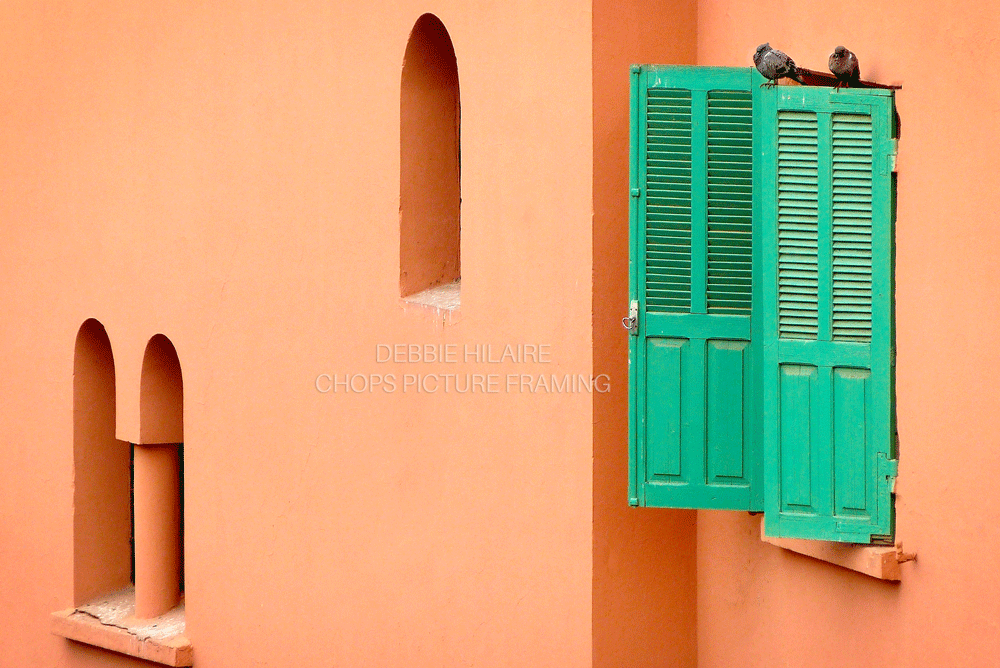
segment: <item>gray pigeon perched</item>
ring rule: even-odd
[[[796,68],[794,61],[783,52],[771,48],[768,42],[758,46],[753,58],[756,68],[769,82],[770,87],[776,85],[778,80],[783,77],[790,78],[800,83],[804,83]]]
[[[833,53],[829,56],[829,69],[835,75],[838,80],[837,89],[845,85],[849,87],[853,84],[857,84],[860,80],[860,72],[858,60],[855,54],[843,46],[837,46]]]

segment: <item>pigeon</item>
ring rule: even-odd
[[[785,77],[793,79],[800,83],[804,83],[796,68],[794,61],[783,52],[771,48],[768,42],[758,46],[753,58],[756,68],[763,76],[769,80],[769,84],[762,84],[772,86],[776,85],[779,79]]]
[[[858,60],[855,54],[843,46],[837,46],[833,53],[829,56],[829,69],[836,77],[838,81],[836,88],[844,86],[850,87],[853,84],[857,84],[860,80],[860,72]]]

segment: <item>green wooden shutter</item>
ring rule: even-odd
[[[894,112],[891,90],[780,86],[762,95],[756,130],[761,140],[761,180],[759,193],[762,207],[763,418],[765,478],[765,530],[768,535],[865,543],[888,539],[893,532],[892,489],[895,473],[895,430],[893,406],[893,208]]]
[[[633,66],[632,84],[630,297],[637,320],[630,346],[630,503],[645,506],[757,510],[763,507],[761,460],[754,426],[755,362],[751,347],[753,244],[753,98],[755,86],[749,68]]]

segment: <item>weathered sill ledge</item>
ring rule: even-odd
[[[790,551],[824,561],[882,580],[897,581],[901,579],[901,563],[916,560],[916,554],[903,553],[901,545],[891,546],[863,546],[827,541],[770,537],[765,535],[763,517],[760,532],[762,541]]]
[[[401,298],[405,304],[419,306],[444,311],[456,311],[460,306],[460,292],[461,280],[450,283],[435,286],[418,293]]]
[[[51,629],[53,633],[68,639],[154,662],[176,667],[193,666],[193,648],[185,634],[185,618],[183,601],[175,608],[157,618],[147,619],[134,618],[134,588],[130,587],[96,599],[84,605],[52,613],[51,618]]]

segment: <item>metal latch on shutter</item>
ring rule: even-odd
[[[889,139],[890,150],[887,162],[889,173],[893,173],[897,171],[898,138]]]
[[[622,325],[628,330],[630,335],[637,335],[638,327],[638,300],[631,300],[629,310],[629,315],[622,319]]]
[[[879,452],[877,455],[877,469],[879,477],[885,476],[890,490],[894,493],[896,479],[898,475],[898,460],[894,459],[889,459],[885,453]]]

